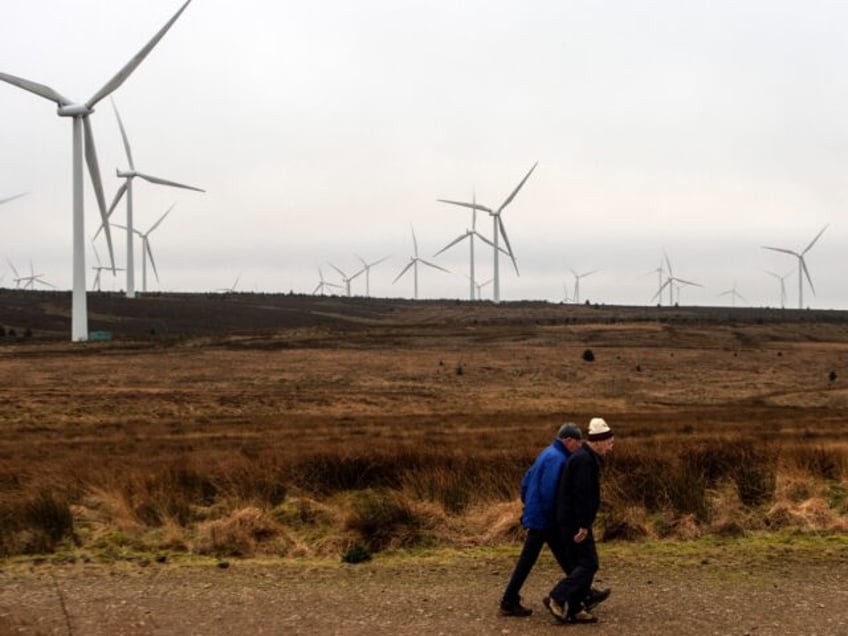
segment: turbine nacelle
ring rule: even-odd
[[[65,117],[75,117],[86,116],[94,112],[94,109],[83,103],[74,104],[60,105],[57,108],[57,115]]]

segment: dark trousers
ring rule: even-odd
[[[560,531],[554,528],[542,530],[534,529],[528,529],[522,549],[501,600],[503,605],[512,605],[520,601],[520,591],[536,562],[544,545],[547,544],[551,552],[564,572],[568,573],[566,554]]]
[[[568,570],[568,575],[557,583],[551,591],[550,596],[559,603],[568,605],[567,614],[574,614],[579,611],[591,588],[595,574],[599,567],[599,559],[593,535],[591,528],[585,539],[580,543],[576,543],[573,538],[578,529],[567,529],[562,540],[564,544]]]

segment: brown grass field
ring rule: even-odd
[[[520,538],[518,488],[521,474],[563,421],[604,416],[617,433],[617,445],[605,468],[603,513],[598,530],[610,546],[709,539],[755,546],[760,536],[827,543],[819,558],[797,557],[823,570],[810,576],[843,591],[848,523],[848,313],[738,308],[647,308],[393,300],[245,294],[162,294],[127,300],[115,294],[90,294],[90,329],[111,331],[111,341],[70,344],[69,294],[0,290],[0,563],[13,573],[24,564],[147,564],[211,558],[221,564],[248,559],[298,559],[331,589],[323,560],[427,550],[495,550],[482,560],[498,576],[482,586],[501,587],[511,564],[496,551],[513,550]],[[33,609],[68,575],[84,605],[107,593],[88,584],[103,579],[87,570],[80,574],[6,576],[6,590],[31,593]],[[329,630],[313,617],[289,633],[385,633],[393,616],[380,628],[362,617],[362,628]],[[462,595],[464,564],[459,571],[438,566],[439,585]],[[395,567],[429,570],[427,565],[374,565],[374,586],[399,577]],[[638,566],[623,555],[612,581],[626,583]],[[68,634],[74,621],[97,622],[93,613],[64,610]],[[168,633],[144,628],[122,631],[107,621],[101,633]],[[282,574],[281,589],[298,590],[299,574]],[[443,633],[479,633],[480,624],[468,622]],[[438,615],[409,633],[437,633]],[[706,582],[700,592],[721,595],[722,582]],[[660,613],[664,604],[646,587],[643,594]],[[31,625],[31,619],[12,609],[12,624]],[[322,601],[305,589],[291,602]],[[805,570],[804,583],[813,599],[815,586]],[[626,622],[628,605],[611,613]],[[54,631],[63,627],[61,615],[52,616]]]

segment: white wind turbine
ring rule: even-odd
[[[319,282],[316,286],[312,293],[314,295],[320,292],[323,296],[325,289],[333,287],[341,289],[343,287],[337,284],[326,281],[324,278],[322,270],[319,265],[318,269],[319,275]]]
[[[735,307],[735,303],[737,298],[747,303],[747,299],[740,293],[737,290],[737,284],[735,280],[732,289],[730,289],[720,293],[718,296],[730,295],[732,300],[732,306]]]
[[[669,306],[674,306],[674,285],[678,284],[678,301],[679,299],[679,290],[681,286],[686,285],[702,287],[703,285],[674,276],[670,260],[666,252],[664,250],[664,257],[667,268],[667,279],[661,284],[659,289],[652,300],[660,299],[662,293],[666,286],[669,288]]]
[[[785,309],[785,305],[787,297],[786,287],[785,282],[786,278],[792,273],[791,271],[786,274],[782,276],[774,272],[770,271],[766,271],[766,273],[777,279],[779,281],[780,289],[780,303],[781,309]]]
[[[83,147],[89,173],[95,192],[108,245],[110,262],[114,268],[114,258],[100,173],[90,120],[95,105],[122,85],[171,27],[192,0],[187,0],[171,19],[155,34],[153,38],[98,91],[85,102],[74,102],[48,86],[1,72],[0,79],[56,103],[58,116],[72,117],[73,249],[73,276],[71,337],[73,341],[84,341],[88,339],[86,288],[83,188]]]
[[[13,273],[12,279],[15,283],[15,288],[19,289],[22,281],[29,280],[26,278],[20,276],[17,270],[11,260],[7,259],[7,262]]]
[[[92,241],[92,247],[97,265],[91,268],[96,272],[92,286],[94,291],[101,291],[101,278],[103,270],[119,271],[123,271],[122,267],[113,269],[112,267],[102,265],[94,241]]]
[[[131,298],[135,297],[134,274],[134,256],[132,235],[135,231],[133,220],[133,193],[132,183],[134,178],[138,177],[154,184],[162,185],[202,192],[205,191],[199,188],[167,180],[142,173],[136,170],[128,138],[121,118],[113,99],[112,104],[117,119],[129,165],[129,171],[117,170],[117,177],[124,179],[115,196],[107,212],[107,218],[111,218],[112,213],[126,192],[126,214],[127,239],[127,282],[126,297]],[[143,286],[143,291],[146,291],[146,286]]]
[[[478,204],[475,201],[471,203],[440,199],[437,201],[484,211],[488,213],[493,219],[493,245],[494,260],[493,264],[494,302],[500,302],[499,251],[499,236],[503,237],[507,250],[517,274],[518,270],[514,254],[510,245],[501,216],[502,211],[509,205],[535,169],[539,162],[536,162],[517,186],[504,201],[497,210]]]
[[[168,209],[145,233],[133,228],[130,232],[128,226],[113,224],[116,227],[126,230],[129,237],[134,233],[140,237],[142,242],[142,292],[147,293],[147,259],[149,258],[157,283],[159,282],[158,273],[155,263],[150,245],[149,236],[162,222],[176,205],[172,204]]]
[[[368,263],[361,257],[357,255],[357,257],[361,262],[363,266],[363,270],[366,276],[366,292],[365,296],[370,298],[370,268],[375,266],[383,262],[389,258],[389,256],[386,256],[379,259],[370,263]],[[361,271],[355,275],[362,273]]]
[[[795,256],[798,260],[799,307],[799,309],[803,309],[803,278],[806,277],[812,292],[815,294],[814,286],[810,276],[803,256],[811,249],[827,228],[829,225],[825,225],[807,246],[803,251],[797,252],[788,249],[775,247],[761,246],[765,249],[789,254]]]
[[[236,277],[235,281],[231,287],[223,288],[219,288],[214,291],[225,293],[234,293],[239,282],[240,278],[240,272]]]
[[[580,299],[580,280],[592,274],[597,272],[599,270],[593,270],[580,274],[578,274],[575,270],[570,268],[570,270],[575,278],[574,289],[574,302],[579,305]]]
[[[475,273],[475,247],[474,243],[475,237],[478,238],[495,249],[498,249],[509,257],[510,253],[498,247],[491,241],[481,234],[476,229],[476,216],[477,212],[476,205],[476,195],[473,193],[472,203],[472,227],[456,238],[440,250],[434,254],[434,257],[444,252],[453,246],[466,239],[469,239],[470,259],[470,275],[468,276],[470,283],[470,299],[474,301],[476,284]]]
[[[366,271],[365,268],[361,269],[357,271],[353,274],[349,276],[343,271],[332,263],[327,263],[340,274],[346,290],[346,294],[349,298],[351,295],[351,281],[353,280]]]
[[[427,261],[418,256],[418,249],[417,240],[415,235],[414,228],[411,227],[414,250],[414,255],[393,281],[393,285],[396,282],[411,268],[413,269],[414,277],[414,299],[418,300],[418,264],[420,263],[450,274],[449,270]]]

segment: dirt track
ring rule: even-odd
[[[332,563],[235,562],[225,570],[215,566],[125,565],[13,566],[0,573],[0,634],[85,634],[90,636],[128,634],[334,634],[378,636],[400,634],[552,634],[563,630],[596,635],[649,635],[664,634],[780,636],[793,635],[839,636],[848,633],[848,555],[841,553],[811,562],[795,554],[737,566],[735,558],[675,559],[646,559],[651,565],[638,565],[637,550],[622,558],[606,555],[602,546],[603,584],[614,587],[614,594],[598,611],[601,623],[591,626],[560,626],[548,615],[539,601],[557,576],[552,562],[546,554],[524,588],[525,600],[536,612],[528,619],[502,618],[496,612],[498,596],[512,565],[512,554],[477,556],[468,554],[437,558],[404,558],[352,566]]]

